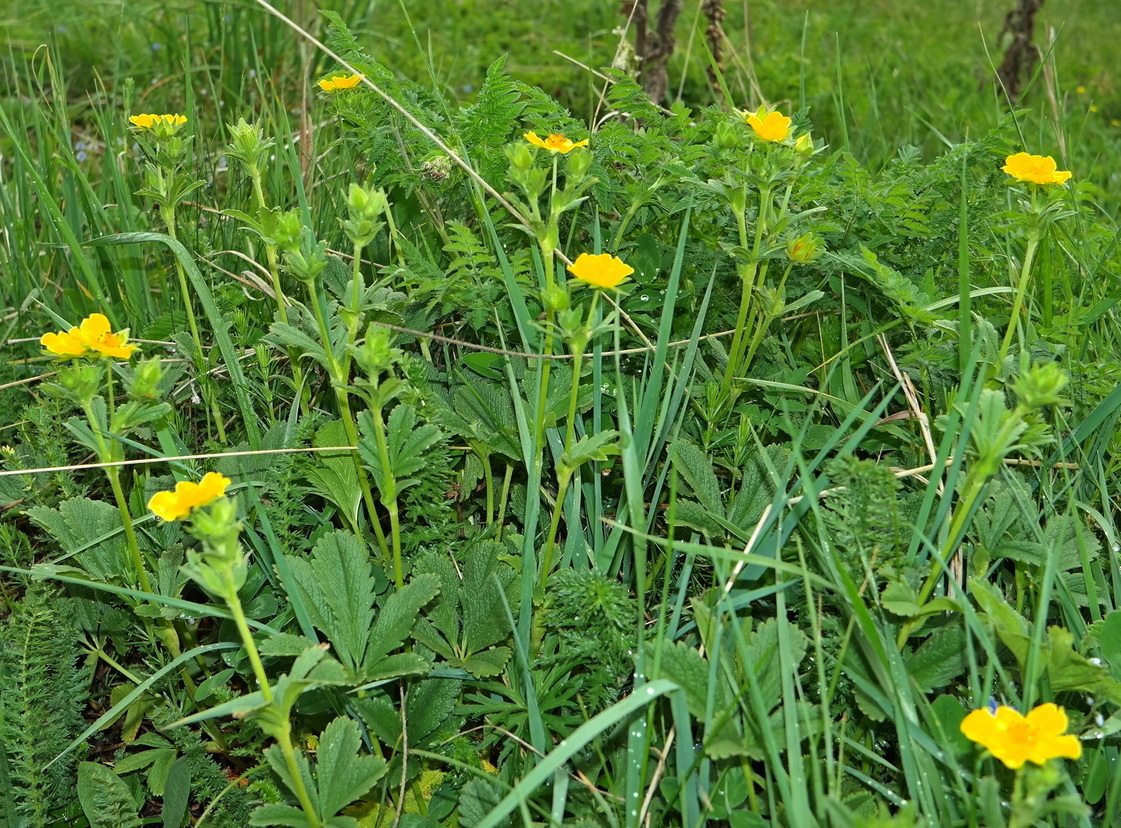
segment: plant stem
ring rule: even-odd
[[[190,332],[195,345],[203,382],[207,382],[201,339],[193,309],[190,292],[185,271],[178,257],[175,257],[175,265]],[[207,394],[219,441],[223,443],[227,442],[224,425],[216,396]],[[169,236],[177,241],[175,205],[167,204],[160,207],[161,216],[164,220]]]
[[[1024,260],[1020,270],[1020,274],[1013,303],[1010,320],[997,358],[997,369],[1002,365],[1007,355],[1011,341],[1017,327],[1018,320],[1023,304],[1035,254],[1041,239],[1040,232],[1034,228],[1029,231]]]
[[[350,445],[356,446],[351,453],[370,523],[384,558],[389,559],[389,550],[384,533],[379,523],[369,479],[357,448],[359,438],[356,424],[350,408],[347,390],[347,379],[334,355],[329,328],[313,284],[309,282],[308,287],[311,303],[324,349],[328,372],[334,388],[344,430]]]

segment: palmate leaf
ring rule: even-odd
[[[387,770],[385,760],[360,752],[361,741],[357,723],[346,717],[338,717],[330,723],[322,733],[319,741],[317,774],[320,812],[325,818],[335,815],[344,807],[368,792]]]
[[[286,556],[295,584],[305,601],[311,621],[328,639],[338,657],[354,675],[359,675],[365,656],[371,628],[374,622],[374,580],[369,555],[361,541],[349,532],[337,531],[323,536],[313,550],[311,559]]]
[[[361,674],[366,681],[372,681],[373,677],[384,678],[387,666],[392,663],[396,669],[412,673],[425,672],[428,663],[414,654],[399,654],[403,656],[390,663],[388,654],[402,646],[420,617],[420,610],[440,592],[439,580],[432,574],[417,574],[407,586],[388,597],[368,634],[369,645],[368,654],[361,666]],[[402,658],[410,655],[412,659]]]
[[[384,468],[375,436],[375,426],[372,415],[367,411],[360,412],[358,419],[362,435],[359,441],[359,453],[369,468],[383,496],[395,496],[402,490],[419,482],[409,477],[424,468],[427,461],[424,453],[443,438],[443,432],[436,426],[429,424],[417,425],[417,410],[409,404],[399,404],[393,410],[388,419],[386,430],[388,449],[389,469]]]
[[[512,590],[517,576],[512,567],[497,558],[502,548],[497,544],[485,542],[471,547],[464,556],[462,580],[447,556],[435,554],[426,555],[417,562],[415,571],[428,573],[440,582],[441,594],[439,600],[417,624],[413,632],[415,639],[444,658],[450,666],[462,668],[478,678],[499,675],[510,657],[509,647],[496,646],[510,635],[505,608],[506,604],[516,607],[516,597]]]
[[[122,530],[120,512],[111,504],[86,498],[74,498],[60,503],[58,508],[36,507],[27,510],[28,517],[52,535],[66,553],[89,574],[102,581],[131,580],[132,570]]]
[[[694,494],[697,500],[710,514],[722,519],[725,517],[721,486],[716,476],[710,459],[696,446],[684,439],[678,439],[673,446],[673,464]]]
[[[342,451],[336,453],[316,453],[314,465],[306,471],[306,477],[313,486],[316,493],[333,503],[348,519],[351,525],[356,524],[362,496],[358,480],[358,474],[350,452]],[[341,421],[334,421],[325,424],[317,431],[312,444],[319,448],[347,445],[344,426]]]

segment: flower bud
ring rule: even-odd
[[[162,379],[163,373],[159,357],[154,357],[150,359],[141,361],[136,367],[133,378],[131,393],[134,398],[153,398],[158,396],[158,386]]]
[[[249,124],[243,117],[234,125],[228,127],[231,139],[227,152],[228,156],[239,160],[248,166],[260,170],[264,165],[269,152],[275,143],[271,138],[266,139],[258,124]]]
[[[730,150],[740,146],[743,142],[741,131],[736,129],[731,123],[726,122],[722,122],[717,125],[713,138],[714,146],[719,150]]]
[[[542,299],[545,309],[553,313],[557,313],[566,310],[570,307],[570,298],[567,291],[560,284],[552,284],[542,295]]]
[[[506,146],[505,150],[507,157],[513,168],[523,171],[529,170],[532,166],[533,162],[533,158],[532,153],[529,148],[523,141],[517,141]]]
[[[796,140],[794,147],[795,151],[801,155],[807,157],[812,156],[815,150],[813,141],[809,133],[805,133]]]
[[[823,251],[820,239],[812,233],[807,233],[787,241],[786,252],[791,261],[801,264],[808,264],[818,259]]]
[[[585,177],[593,159],[592,153],[585,147],[577,147],[571,151],[566,155],[568,174],[571,183],[578,183]]]
[[[1020,404],[1030,409],[1036,409],[1045,406],[1066,404],[1067,400],[1060,395],[1069,382],[1069,377],[1056,362],[1036,363],[1022,374],[1014,385],[1014,391]]]
[[[272,241],[282,250],[289,253],[299,250],[301,236],[303,229],[303,222],[298,211],[291,210],[277,215],[273,226]]]

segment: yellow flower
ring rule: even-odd
[[[1081,755],[1081,744],[1075,735],[1062,735],[1068,725],[1068,719],[1063,709],[1049,702],[1035,707],[1025,717],[1013,708],[1002,706],[991,712],[988,708],[973,711],[965,717],[960,726],[961,732],[969,739],[981,745],[1010,769],[1019,769],[1027,760],[1039,766],[1054,758],[1078,759]]]
[[[187,117],[177,114],[141,114],[128,118],[129,122],[140,129],[152,130],[157,126],[161,124],[166,124],[173,128],[179,127],[187,122]]]
[[[147,508],[164,521],[175,521],[187,517],[194,508],[204,506],[223,496],[231,481],[219,473],[208,472],[199,483],[184,481],[177,483],[174,490],[158,492],[150,498]]]
[[[64,358],[85,356],[87,347],[78,335],[78,328],[71,328],[69,332],[64,331],[47,333],[41,336],[40,342],[44,349],[56,356]]]
[[[749,114],[745,112],[744,119],[760,139],[770,142],[779,142],[785,140],[790,134],[791,119],[776,111],[766,112],[762,106],[756,113]]]
[[[1007,157],[1002,170],[1018,180],[1040,184],[1061,184],[1068,180],[1073,174],[1069,171],[1060,171],[1056,169],[1056,163],[1051,156],[1039,156],[1021,152]]]
[[[50,353],[60,357],[76,357],[87,356],[92,351],[101,356],[128,360],[139,346],[126,344],[128,337],[128,330],[112,333],[109,321],[103,314],[95,313],[81,322],[80,326],[71,328],[65,332],[45,333],[40,340],[41,345]]]
[[[573,142],[562,134],[551,134],[545,139],[540,138],[535,132],[527,132],[524,136],[527,141],[534,145],[547,150],[551,153],[558,153],[565,154],[578,147],[586,147],[589,143],[588,139],[577,142]]]
[[[333,92],[346,89],[352,89],[360,84],[364,76],[355,73],[354,75],[329,78],[318,81],[318,85],[323,92]]]
[[[607,253],[597,255],[582,253],[568,269],[576,278],[599,288],[614,288],[635,271],[619,259]]]
[[[1077,94],[1085,94],[1087,90],[1085,86],[1077,86],[1075,90]]]
[[[112,333],[109,321],[105,316],[98,312],[83,320],[78,329],[79,334],[82,340],[89,349],[103,356],[122,359],[129,359],[138,346],[125,344],[128,338],[128,330]]]
[[[1100,111],[1098,106],[1094,105],[1090,105],[1088,108],[1091,113],[1096,113]]]

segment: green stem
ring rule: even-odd
[[[744,359],[746,324],[753,300],[755,287],[759,280],[759,255],[761,250],[764,231],[768,218],[771,194],[769,188],[760,188],[759,213],[757,217],[754,241],[750,251],[751,261],[737,268],[741,281],[741,298],[733,340],[730,350],[724,378],[723,389],[725,394],[730,392],[732,381],[745,365]],[[747,249],[746,210],[746,199],[744,205],[735,212],[741,247]]]
[[[116,465],[107,465],[105,469],[122,522],[124,532],[138,586],[145,592],[151,593],[152,591],[137,540],[133,523],[127,501],[120,480],[120,467]],[[116,459],[107,442],[100,424],[93,411],[91,402],[87,402],[82,405],[97,443],[99,460],[104,463],[113,463]],[[106,361],[108,401],[107,403],[110,419],[112,418],[113,394],[111,375],[112,367]]]
[[[396,479],[392,470],[384,421],[380,407],[373,405],[371,412],[374,425],[375,440],[377,444],[383,477],[381,489],[383,504],[386,508],[390,518],[390,525],[392,549],[392,555],[395,583],[398,590],[404,587],[399,513],[396,495]]]
[[[175,265],[190,332],[195,345],[200,367],[204,366],[203,350],[199,331],[193,309],[190,292],[185,271],[178,257],[175,257]],[[227,443],[224,424],[216,395],[207,394],[219,442]],[[169,236],[177,241],[175,204],[167,204],[160,207]],[[208,381],[206,373],[203,369],[202,376],[203,383]]]
[[[309,283],[308,287],[311,303],[324,349],[327,369],[333,385],[345,433],[350,445],[356,446],[351,454],[371,526],[383,555],[383,559],[389,559],[389,550],[384,533],[380,525],[369,479],[357,448],[359,438],[356,424],[350,408],[347,390],[347,379],[334,355],[329,328],[313,284]]]
[[[565,467],[558,474],[558,489],[555,502],[554,509],[542,555],[539,587],[544,591],[552,565],[552,558],[554,553],[556,536],[563,509],[563,505],[574,470]]]
[[[1014,297],[1010,320],[998,354],[997,365],[998,370],[1008,353],[1012,338],[1016,330],[1019,317],[1023,304],[1031,272],[1034,257],[1041,238],[1039,231],[1034,229],[1029,232],[1025,255]]]
[[[979,457],[966,477],[961,497],[954,511],[945,541],[939,553],[939,565],[932,569],[918,594],[917,603],[921,608],[931,596],[936,585],[965,534],[967,523],[978,499],[984,491],[987,481],[995,474],[1004,455],[999,452],[985,457]],[[1023,420],[1026,410],[1018,405],[1004,423],[991,444],[997,446],[1008,446],[1011,442],[1011,435]],[[897,639],[898,646],[902,647],[918,620],[911,620],[903,626]]]
[[[232,572],[227,571],[227,587],[224,598],[230,610],[258,682],[263,699],[268,706],[274,703],[274,695],[236,590],[233,583]],[[290,718],[286,715],[283,719],[279,731],[275,734],[291,779],[294,791],[310,826],[314,828],[321,828],[322,824],[305,785],[296,760],[296,753],[291,737],[291,727]]]

